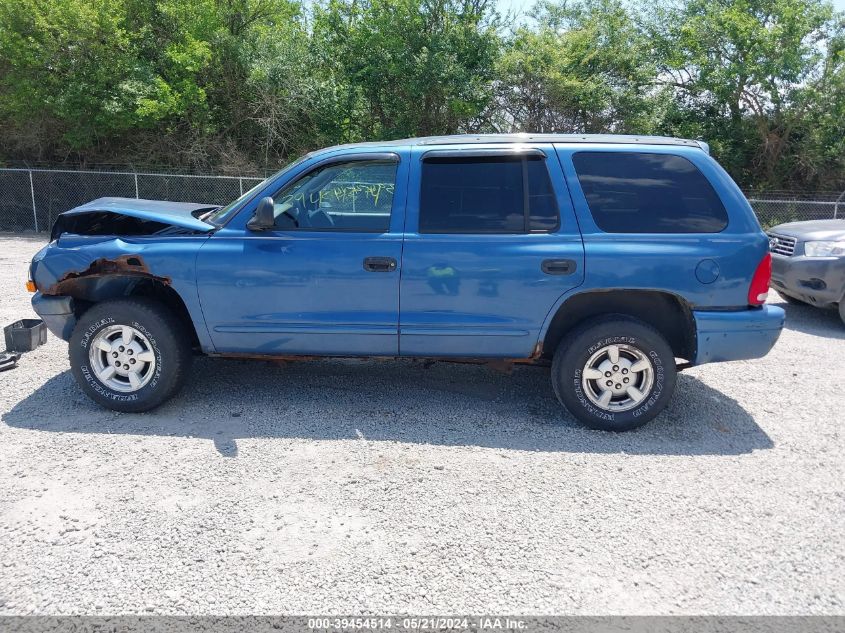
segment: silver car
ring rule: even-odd
[[[841,318],[845,324],[845,219],[834,219],[786,223],[771,228],[768,232],[772,257],[772,286],[789,302],[799,302],[826,308],[837,308]]]

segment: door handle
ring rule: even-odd
[[[397,265],[396,259],[389,257],[366,257],[363,261],[363,267],[365,271],[372,272],[391,272],[396,269]]]
[[[550,275],[568,275],[574,273],[577,267],[576,261],[569,259],[547,259],[542,261],[541,266],[542,273],[543,272]]]

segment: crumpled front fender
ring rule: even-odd
[[[33,307],[56,336],[68,340],[80,306],[130,294],[137,283],[151,280],[175,291],[187,310],[197,335],[201,348],[208,353],[214,351],[202,314],[197,294],[195,264],[198,250],[207,239],[207,235],[168,237],[145,237],[83,236],[65,235],[50,244],[32,259],[31,274],[39,291],[33,299]]]

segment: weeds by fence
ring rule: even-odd
[[[262,180],[256,176],[229,176],[121,171],[84,171],[80,170],[0,168],[0,231],[23,232],[48,232],[58,214],[96,198],[108,196],[207,203],[225,205]],[[789,221],[837,218],[845,218],[845,192],[829,192],[815,193],[780,191],[760,192],[746,191],[746,195],[762,225],[766,227]]]

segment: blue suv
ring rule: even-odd
[[[143,412],[162,404],[182,387],[193,355],[266,359],[310,357],[420,357],[453,361],[548,364],[557,399],[577,418],[592,428],[621,432],[645,424],[668,405],[679,369],[699,364],[762,357],[775,344],[785,320],[782,309],[765,304],[771,268],[769,242],[738,187],[698,141],[658,137],[524,134],[432,137],[332,147],[306,155],[224,207],[105,197],[61,214],[53,229],[51,243],[35,255],[30,269],[34,308],[54,334],[69,342],[70,366],[81,388],[96,402],[119,411]]]

